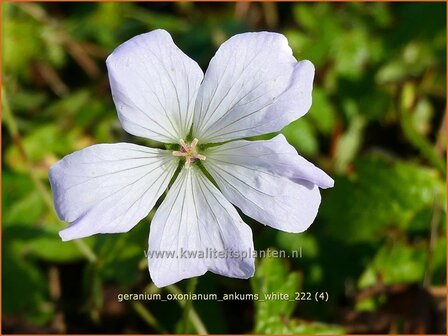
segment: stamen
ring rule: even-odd
[[[188,152],[190,148],[189,147],[185,142],[183,139],[179,139],[181,140],[179,142],[182,148],[185,152]]]
[[[174,151],[173,150],[172,155],[176,157],[184,157],[185,159],[185,168],[189,168],[194,161],[200,160],[202,161],[206,159],[206,156],[198,153],[197,151],[198,139],[196,138],[189,144],[188,144],[182,139],[178,140],[181,147],[179,151]]]
[[[193,151],[196,147],[198,143],[198,139],[197,138],[193,139],[193,140],[191,144],[191,148]]]
[[[184,157],[188,156],[188,153],[180,151],[174,151],[172,152],[173,156],[180,157]]]

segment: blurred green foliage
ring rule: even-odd
[[[152,302],[139,306],[117,302],[116,295],[120,292],[159,291],[150,285],[144,256],[152,213],[128,234],[90,237],[79,242],[61,242],[57,232],[66,225],[57,219],[53,210],[47,176],[48,168],[63,156],[94,143],[126,141],[154,146],[151,141],[130,136],[121,129],[110,94],[104,60],[114,48],[132,36],[157,28],[169,30],[180,48],[197,61],[204,70],[220,43],[236,33],[261,30],[277,31],[286,35],[296,58],[312,60],[316,67],[313,106],[307,115],[286,127],[282,132],[300,153],[323,168],[335,178],[335,188],[322,191],[322,205],[317,220],[306,233],[297,235],[279,232],[247,219],[253,228],[256,249],[273,247],[290,251],[303,247],[303,259],[258,259],[258,268],[251,282],[224,278],[211,274],[200,277],[197,291],[214,293],[251,292],[261,295],[272,292],[325,291],[331,296],[327,303],[295,301],[193,302],[194,311],[210,333],[344,333],[358,330],[344,316],[345,311],[379,313],[388,301],[387,292],[378,300],[356,301],[356,296],[369,288],[401,284],[418,285],[429,291],[446,284],[445,110],[446,106],[446,3],[145,3],[101,3],[2,3],[2,79],[3,141],[2,198],[3,332],[150,332],[173,331],[187,315],[177,303]],[[175,287],[161,291],[188,290],[185,280]],[[193,317],[189,332],[201,330]],[[388,332],[413,332],[395,327]]]

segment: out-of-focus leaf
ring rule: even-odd
[[[327,334],[331,335],[338,334],[344,334],[344,328],[339,326],[320,323],[303,321],[294,319],[290,320],[282,320],[272,318],[274,317],[269,317],[266,321],[266,327],[263,331],[264,334],[302,334],[306,335],[319,334]]]
[[[174,34],[181,32],[185,32],[189,27],[188,22],[185,21],[173,16],[161,13],[155,13],[150,11],[146,11],[139,9],[133,10],[130,14],[134,19],[139,20],[145,24],[149,29],[164,29],[169,31]]]
[[[57,68],[61,68],[65,63],[67,59],[67,55],[66,50],[63,45],[61,40],[60,33],[61,27],[57,27],[50,25],[43,25],[41,36],[45,45],[46,55],[50,64]]]
[[[335,187],[327,192],[326,201],[322,203],[321,212],[321,219],[334,225],[328,225],[325,229],[333,236],[346,242],[363,241],[374,241],[386,235],[388,228],[408,228],[412,218],[421,210],[428,207],[432,208],[435,195],[439,195],[439,206],[443,207],[446,196],[444,189],[444,179],[440,177],[437,171],[419,166],[411,163],[396,161],[379,154],[375,155],[372,154],[363,158],[355,163],[353,176],[349,178],[345,177],[335,177]]]
[[[333,129],[335,120],[335,113],[334,108],[329,99],[325,91],[319,88],[315,88],[313,91],[313,104],[307,117],[311,118],[319,131],[326,135],[330,135]]]
[[[348,129],[339,139],[337,143],[335,155],[335,171],[341,172],[346,169],[348,164],[352,162],[359,150],[363,139],[363,131],[366,124],[365,118],[361,116],[356,116],[352,118],[352,119]]]
[[[365,299],[364,299],[356,303],[356,305],[355,309],[358,311],[368,312],[372,312],[376,310],[378,308],[378,304],[375,298],[370,297]]]
[[[306,276],[303,280],[309,283],[316,284],[322,282],[323,270],[324,266],[319,259],[321,256],[319,243],[315,236],[307,232],[300,234],[288,233],[279,231],[277,234],[277,240],[278,246],[287,252],[291,258],[291,262],[302,265],[306,264]]]
[[[444,235],[437,240],[434,249],[433,255],[431,261],[430,259],[432,275],[431,284],[440,285],[445,284],[446,280],[446,247],[447,249],[446,242],[445,233],[442,234]],[[447,223],[444,220],[443,223]]]
[[[49,220],[54,215],[49,213],[47,206],[40,195],[26,176],[11,174],[5,174],[3,177],[3,189],[4,193],[3,202],[3,223],[6,237],[16,243],[15,248],[19,254],[51,262],[66,262],[81,259],[83,256],[73,242],[62,242],[57,232],[63,227],[53,219]]]
[[[3,216],[3,224],[5,227],[11,225],[15,223],[21,223],[31,225],[37,225],[45,212],[46,206],[41,196],[37,191],[33,190],[20,200],[16,201],[10,206],[5,209]]]
[[[12,207],[22,199],[26,197],[33,189],[33,184],[29,176],[20,174],[15,174],[8,171],[2,171],[2,207],[4,215]]]
[[[2,308],[3,314],[13,314],[22,318],[26,321],[42,324],[46,323],[51,319],[55,309],[48,303],[48,290],[46,284],[47,280],[39,268],[22,254],[20,246],[14,238],[3,233],[2,260],[2,270],[3,274],[2,285]]]
[[[82,254],[73,241],[69,242],[63,242],[59,237],[58,232],[62,227],[54,223],[49,223],[47,222],[41,225],[30,226],[29,224],[18,224],[9,227],[5,233],[7,237],[15,242],[15,249],[19,254],[28,258],[38,259],[50,262],[73,262],[84,258]],[[89,240],[84,241],[89,244]]]
[[[30,161],[34,164],[35,173],[45,179],[48,175],[48,170],[51,165],[58,160],[56,155],[63,156],[77,149],[84,147],[79,129],[73,129],[69,131],[65,131],[59,128],[54,124],[41,125],[42,126],[25,136],[22,143]],[[20,152],[16,146],[12,146],[6,151],[5,160],[9,166],[19,173],[26,173],[28,168]]]
[[[297,251],[301,248],[304,252],[303,257],[312,259],[318,257],[319,253],[319,247],[316,238],[312,235],[305,232],[305,233],[298,235],[299,234],[290,233],[279,231],[277,234],[277,242],[283,249],[291,251]]]
[[[372,3],[371,6],[368,6],[368,9],[371,15],[375,20],[375,21],[378,25],[382,27],[386,27],[390,25],[393,19],[391,14],[390,7],[385,3]]]
[[[146,266],[142,272],[139,266],[146,259],[145,254],[145,250],[147,246],[148,228],[149,219],[145,218],[138,225],[125,235],[117,235],[106,237],[99,237],[96,243],[95,250],[97,251],[101,261],[99,272],[104,280],[112,280],[117,281],[122,284],[132,284],[142,276],[147,276]]]
[[[255,301],[255,319],[256,323],[255,328],[255,333],[264,333],[269,332],[270,328],[273,328],[275,324],[283,319],[288,319],[291,315],[296,305],[295,296],[295,292],[299,290],[301,279],[300,274],[295,272],[289,273],[287,266],[282,259],[270,258],[264,258],[258,267],[255,276],[251,279],[251,283],[254,293],[258,294],[259,300]],[[277,294],[287,294],[292,301],[276,299],[269,296],[275,293]],[[273,330],[269,333],[276,333],[279,331]]]
[[[397,82],[404,79],[407,75],[406,67],[402,62],[398,61],[392,61],[385,65],[381,67],[381,68],[376,75],[376,81],[380,84],[390,83]]]
[[[41,34],[41,26],[39,25],[33,20],[21,18],[11,19],[6,17],[3,23],[3,30],[2,35],[4,39],[3,42],[2,54],[3,58],[3,70],[9,73],[25,77],[29,76],[29,67],[32,60],[41,58],[44,47],[40,34]]]
[[[405,46],[390,60],[383,65],[376,74],[376,80],[381,84],[396,83],[408,78],[420,76],[425,71],[426,71],[435,65],[436,61],[432,52],[431,47],[428,42],[413,41]]]
[[[93,11],[91,16],[83,27],[74,26],[76,30],[84,33],[88,32],[88,35],[92,35],[101,45],[109,49],[115,48],[117,43],[122,43],[118,39],[117,32],[123,24],[124,18],[129,12],[132,5],[124,3],[106,2],[99,2],[95,11]]]
[[[352,78],[359,78],[363,73],[362,69],[368,61],[370,56],[369,45],[368,47],[369,40],[363,30],[358,28],[349,31],[345,31],[343,35],[339,39],[339,43],[335,49],[336,53],[335,56],[336,62],[335,67],[337,72],[344,76]]]
[[[372,286],[379,280],[387,285],[399,283],[405,283],[422,282],[425,269],[425,263],[427,256],[427,251],[425,247],[416,247],[407,245],[400,243],[396,243],[391,246],[385,245],[379,250],[373,261],[361,277],[359,281],[359,287],[364,288]]]
[[[20,91],[16,92],[12,95],[10,100],[11,108],[14,110],[27,112],[34,111],[42,107],[42,105],[46,102],[47,98],[46,94],[42,92],[29,91],[25,90]]]
[[[331,335],[338,334],[342,334],[346,333],[345,328],[340,326],[314,322],[306,322],[298,320],[292,320],[290,326],[286,329],[289,330],[283,334],[301,334],[305,335],[316,334],[324,335],[326,334]]]
[[[27,252],[29,254],[39,259],[44,260],[49,262],[62,263],[77,261],[86,259],[74,242],[63,242],[60,238],[56,231],[43,231],[41,234],[27,244],[24,248]]]
[[[307,29],[308,30],[315,30],[319,24],[319,23],[315,18],[315,12],[312,7],[307,4],[297,4],[294,8],[293,10],[293,14],[296,21],[299,25]]]
[[[287,265],[283,260],[275,258],[265,258],[261,262],[257,269],[257,272],[251,280],[251,284],[253,289],[253,293],[258,295],[258,300],[255,300],[255,332],[265,334],[300,334],[298,333],[311,334],[315,333],[324,334],[336,334],[345,332],[343,328],[320,323],[312,323],[292,318],[291,315],[295,307],[299,301],[296,301],[296,294],[299,290],[301,286],[301,275],[296,272],[290,272]],[[288,298],[278,298],[279,294],[284,295],[288,295]],[[277,294],[277,298],[272,296]]]
[[[433,116],[433,109],[431,103],[426,99],[422,99],[417,102],[415,107],[414,112],[412,116],[412,121],[417,132],[421,134],[427,135],[431,130],[431,119]]]
[[[112,104],[112,99],[105,99],[110,104],[106,104],[105,100],[94,96],[92,93],[87,90],[79,90],[55,102],[46,109],[45,113],[55,116],[58,120],[60,120],[66,125],[70,126],[69,122],[73,122],[73,126],[85,128],[89,128],[93,123],[101,117],[105,118],[116,117],[115,110]]]
[[[307,119],[302,118],[293,122],[285,127],[281,132],[287,138],[288,142],[292,145],[298,150],[300,154],[307,155],[311,156],[316,154],[318,150],[318,143],[316,137],[315,131],[313,127]]]

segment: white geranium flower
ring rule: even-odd
[[[177,176],[153,218],[150,230],[148,259],[151,278],[159,288],[183,279],[201,275],[208,271],[235,278],[250,278],[254,271],[253,247],[252,230],[242,220],[232,203],[247,215],[264,224],[280,230],[297,233],[306,230],[316,217],[321,198],[319,188],[333,187],[333,179],[299,155],[282,134],[264,141],[233,140],[278,131],[292,121],[304,115],[310,109],[314,67],[310,61],[296,61],[285,37],[277,33],[261,32],[236,35],[221,45],[204,76],[199,66],[179,49],[166,31],[157,30],[134,37],[120,46],[106,59],[112,93],[122,126],[129,133],[168,144],[178,144],[175,151],[156,149],[125,143],[95,145],[66,156],[52,167],[49,173],[57,214],[71,225],[59,233],[64,241],[85,237],[99,233],[127,232],[149,213],[178,170]],[[185,251],[208,251],[229,252],[201,258],[187,258],[179,255]],[[176,251],[175,257],[156,253],[163,251]],[[209,180],[211,175],[217,186]]]

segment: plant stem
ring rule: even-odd
[[[198,334],[203,334],[201,335],[208,334],[208,333],[202,321],[195,310],[193,306],[189,309],[188,316],[189,318],[196,330]],[[172,294],[183,294],[182,292],[177,286],[173,285],[168,285],[165,289]],[[185,300],[181,300],[177,303],[182,307],[184,307],[186,303]]]
[[[190,300],[186,300],[185,302],[184,309],[183,324],[183,328],[182,333],[187,334],[188,334],[189,330],[190,321],[189,319],[189,315],[192,308],[192,301]],[[197,277],[194,277],[189,280],[187,288],[187,293],[194,293],[196,288],[197,282]]]
[[[141,318],[150,326],[155,330],[160,333],[167,334],[167,330],[162,327],[154,316],[142,303],[134,301],[132,305],[134,309]]]

